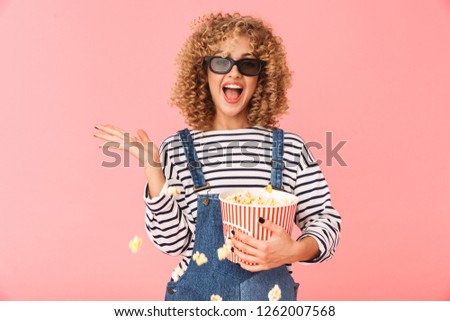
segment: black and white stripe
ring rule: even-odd
[[[269,183],[271,174],[272,131],[261,127],[256,126],[248,128],[235,130],[222,130],[202,132],[198,131],[190,131],[199,160],[203,165],[202,169],[206,180],[211,186],[210,193],[219,193],[229,188],[264,187]],[[182,193],[175,199],[173,195],[162,194],[150,200],[146,183],[144,195],[146,206],[146,227],[150,238],[161,251],[171,255],[183,255],[179,266],[185,270],[191,257],[195,236],[195,225],[197,214],[197,194],[193,193],[193,182],[189,171],[186,166],[186,159],[178,134],[169,137],[162,144],[160,149],[161,159],[168,185],[178,187]],[[311,236],[317,240],[321,252],[318,258],[305,263],[322,262],[332,257],[339,240],[341,218],[332,205],[328,185],[321,171],[302,138],[293,133],[285,132],[284,139],[284,157],[283,184],[286,191],[293,193],[300,198],[294,223],[303,231],[300,237]]]

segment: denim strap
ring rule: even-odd
[[[273,141],[272,150],[272,161],[271,166],[272,164],[271,177],[271,184],[273,188],[281,190],[283,189],[282,172],[285,166],[283,159],[283,148],[284,134],[283,130],[276,128],[272,130]]]
[[[194,185],[194,192],[197,192],[201,190],[209,188],[209,183],[206,183],[202,170],[202,163],[198,159],[193,142],[192,138],[190,134],[189,129],[185,129],[178,132],[178,133],[184,149],[185,156],[187,161],[187,165],[192,177]]]

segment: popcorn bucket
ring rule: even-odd
[[[261,217],[274,223],[280,226],[290,235],[294,224],[294,216],[296,211],[298,199],[295,195],[286,192],[275,190],[269,192],[262,188],[247,188],[245,189],[234,189],[225,191],[219,195],[221,206],[224,237],[225,242],[231,235],[231,230],[236,230],[249,235],[254,238],[261,240],[269,240],[273,232],[267,229],[262,227],[258,220]],[[242,204],[230,199],[234,195],[242,195],[249,192],[253,200],[259,198],[265,200],[272,199],[277,205]],[[235,263],[243,262],[249,264],[248,262],[240,260],[233,252],[229,252],[227,258]]]

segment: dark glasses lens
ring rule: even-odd
[[[236,64],[240,73],[247,76],[256,76],[260,74],[265,63],[264,61],[257,59],[247,59],[249,58],[241,59],[236,61],[230,58],[225,58],[218,56],[206,56],[205,59],[211,71],[218,74],[225,74],[231,71],[232,67]]]

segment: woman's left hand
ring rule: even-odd
[[[295,262],[298,255],[299,247],[299,242],[293,240],[289,234],[280,226],[273,223],[265,219],[264,223],[260,223],[265,228],[269,229],[273,233],[270,239],[267,241],[258,240],[246,234],[236,231],[232,239],[233,249],[234,253],[242,260],[256,264],[254,265],[245,264],[241,262],[240,264],[243,269],[254,272],[271,269],[289,263]]]

